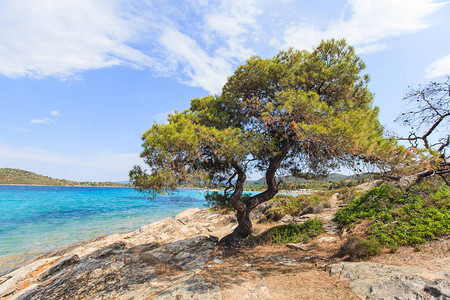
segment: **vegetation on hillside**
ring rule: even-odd
[[[276,177],[279,182],[279,190],[299,190],[303,189],[322,190],[327,190],[338,189],[344,187],[349,187],[358,185],[373,179],[373,175],[367,174],[361,174],[350,176],[344,175],[337,173],[332,173],[327,176],[321,177],[314,177],[310,178],[289,176]],[[244,189],[247,191],[264,191],[267,187],[265,179],[263,178],[255,181],[247,181],[244,185]]]
[[[317,181],[328,182],[332,181],[343,180],[351,178],[351,176],[347,176],[342,174],[336,173],[330,173],[330,174],[321,178],[307,178],[303,177],[285,176],[280,177],[276,178],[282,183],[280,184],[306,184],[312,181]],[[261,178],[259,179],[251,182],[254,184],[259,185],[266,185],[266,180],[265,178]]]
[[[91,181],[80,182],[62,179],[57,179],[46,176],[41,175],[28,171],[18,169],[6,168],[0,168],[0,184],[35,185],[62,186],[87,186],[110,187],[120,187],[131,186],[128,184],[121,184],[113,182],[89,182]]]
[[[275,205],[270,208],[266,213],[265,216],[267,220],[277,221],[286,215],[299,216],[305,214],[314,213],[318,213],[325,208],[330,207],[329,199],[335,191],[326,191],[324,192],[316,192],[310,195],[299,195],[295,196],[289,195],[283,195],[281,194],[276,196],[271,200]]]
[[[442,236],[450,234],[450,187],[446,185],[421,183],[404,189],[387,184],[373,189],[360,196],[356,197],[336,213],[335,219],[340,227],[354,226],[364,221],[369,222],[367,233],[368,237],[383,245],[393,248],[404,245],[417,245]]]

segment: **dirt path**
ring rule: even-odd
[[[353,292],[349,290],[347,284],[329,276],[325,265],[336,260],[331,257],[332,253],[317,246],[308,251],[293,250],[283,246],[258,246],[254,248],[243,248],[237,251],[215,252],[204,270],[202,275],[208,278],[213,278],[218,281],[223,299],[359,299]],[[309,256],[319,256],[329,259],[329,262],[318,259],[300,261]]]

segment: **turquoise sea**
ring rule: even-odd
[[[7,257],[22,255],[34,256],[102,235],[133,230],[143,225],[168,217],[173,217],[183,210],[190,208],[205,208],[204,191],[182,189],[164,196],[148,199],[141,193],[130,188],[65,187],[49,186],[14,186],[0,185],[0,268],[3,260]]]

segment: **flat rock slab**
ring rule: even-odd
[[[341,262],[330,266],[330,276],[338,275],[341,280],[346,280],[350,281],[349,287],[359,296],[364,299],[384,299],[388,300],[409,299],[450,299],[450,275],[417,268],[406,267],[366,262]]]
[[[206,236],[197,236],[195,237],[178,241],[155,249],[148,252],[150,254],[168,263],[176,265],[187,271],[197,271],[203,269],[211,251],[217,247],[216,239]]]
[[[287,242],[286,247],[293,249],[305,251],[307,250],[307,247],[303,244],[296,244],[288,243]]]
[[[201,211],[199,208],[191,208],[193,209],[188,209],[183,211],[180,213],[175,217],[175,221],[176,221],[180,222],[184,224],[189,223],[189,221],[193,219],[195,214]]]
[[[198,236],[161,246],[155,243],[144,244],[130,248],[126,248],[123,242],[114,243],[96,251],[81,259],[75,255],[50,259],[46,267],[36,266],[28,270],[21,280],[5,279],[0,292],[0,298],[17,299],[53,299],[57,300],[66,299],[95,299],[99,298],[122,299],[135,299],[136,295],[161,295],[161,299],[191,299],[188,295],[195,296],[194,299],[220,299],[220,293],[217,285],[197,275],[204,267],[212,249],[217,246],[217,239],[209,236]],[[173,292],[179,298],[163,298]],[[21,290],[15,290],[14,286],[21,286]]]

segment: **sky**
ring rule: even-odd
[[[84,181],[127,181],[129,170],[136,164],[141,164],[141,135],[155,123],[165,122],[168,113],[188,108],[191,99],[219,93],[228,76],[252,55],[269,58],[290,47],[311,51],[322,39],[345,38],[367,65],[365,72],[370,75],[369,89],[374,93],[374,104],[380,108],[380,120],[388,132],[400,135],[408,132],[394,121],[404,108],[402,99],[409,88],[434,80],[438,81],[450,71],[450,2],[434,0],[279,0],[165,1],[132,0],[0,0],[0,168],[18,168],[57,178]]]

